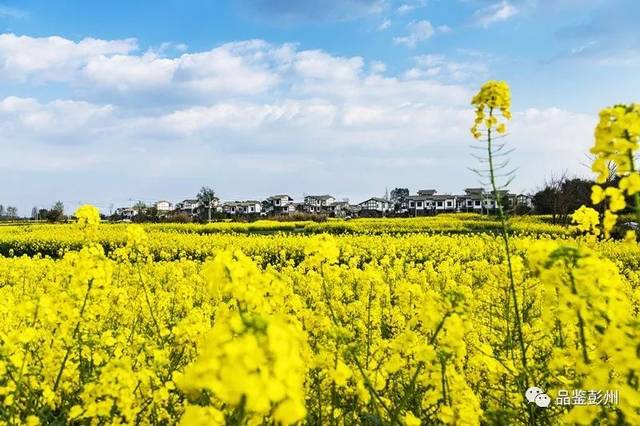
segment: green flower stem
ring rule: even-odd
[[[521,361],[524,369],[525,379],[527,381],[527,366],[526,351],[523,334],[519,308],[516,291],[511,258],[511,251],[507,225],[506,218],[499,195],[495,177],[493,159],[492,130],[489,126],[487,137],[487,150],[491,184],[498,213],[501,225],[501,233],[504,244],[508,267],[509,283],[509,290],[511,294],[514,306],[515,321],[521,353]],[[493,118],[493,108],[489,108],[489,116]]]

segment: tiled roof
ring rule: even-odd
[[[372,197],[366,200],[359,204],[362,204],[372,200],[374,201],[381,202],[389,202],[389,201],[383,198],[377,197]]]

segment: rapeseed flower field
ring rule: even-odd
[[[640,249],[637,244],[556,233],[529,233],[522,218],[523,232],[512,234],[512,262],[528,366],[523,370],[511,307],[506,261],[499,236],[492,230],[477,233],[315,234],[276,233],[265,235],[229,232],[197,233],[194,225],[101,225],[95,209],[82,207],[75,225],[2,227],[0,241],[6,251],[0,259],[0,395],[3,424],[173,424],[370,424],[591,423],[595,421],[634,424],[640,422],[638,380],[639,368]],[[534,408],[526,403],[522,387],[531,383],[549,390],[564,388],[618,389],[621,399],[616,407]],[[430,217],[408,221],[407,227],[429,224]],[[351,221],[348,226],[365,227],[367,222]],[[483,220],[468,216],[467,222]],[[48,255],[36,254],[45,247]]]

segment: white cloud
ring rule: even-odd
[[[584,165],[589,148],[592,146],[593,132],[597,122],[597,116],[573,112],[553,107],[545,109],[530,108],[514,114],[513,122],[509,127],[510,135],[507,140],[516,148],[512,156],[513,160],[512,164],[519,167],[517,177],[522,188],[533,189],[542,183],[543,179],[554,173],[560,173],[566,171],[570,174],[592,178],[594,174]]]
[[[114,55],[109,57],[102,55],[90,59],[82,69],[82,76],[90,83],[95,84],[99,87],[108,87],[121,91],[138,90],[150,88],[156,88],[170,84],[179,63],[174,60],[162,58],[152,54],[146,54],[142,56]]]
[[[34,79],[41,82],[52,81],[69,81],[75,78],[78,70],[87,63],[90,58],[103,55],[126,54],[136,50],[137,46],[135,39],[116,40],[110,41],[88,38],[76,42],[57,36],[42,38],[35,38],[27,36],[18,36],[10,33],[0,35],[0,71],[4,77],[19,81]]]
[[[135,125],[142,124],[149,127],[149,131],[159,132],[166,131],[176,135],[189,136],[200,133],[214,132],[221,128],[230,129],[244,133],[253,133],[255,129],[267,127],[274,124],[285,126],[325,127],[330,126],[334,119],[337,107],[324,101],[295,101],[291,100],[280,103],[265,104],[228,102],[205,107],[195,107],[179,110],[157,117],[147,117]]]
[[[410,12],[414,10],[415,8],[415,6],[407,4],[403,4],[397,8],[396,12],[399,14],[405,14]]]
[[[591,48],[597,44],[596,40],[592,40],[579,46],[575,47],[570,50],[570,54],[573,55],[577,55]]]
[[[110,105],[97,105],[82,101],[58,100],[42,103],[33,98],[23,98],[11,96],[0,101],[0,131],[2,138],[0,145],[14,141],[22,143],[36,143],[44,146],[79,145],[88,145],[95,140],[110,135],[114,124],[116,108]],[[2,151],[12,151],[6,148]]]
[[[408,14],[418,9],[422,8],[426,6],[427,2],[426,0],[416,0],[411,2],[403,3],[396,9],[396,13],[400,15]]]
[[[513,4],[506,0],[502,0],[500,2],[492,4],[475,12],[474,17],[477,24],[487,29],[491,25],[498,22],[505,21],[518,14],[519,10]]]
[[[483,76],[488,73],[488,68],[486,59],[482,60],[472,60],[458,61],[452,60],[441,54],[427,54],[414,57],[415,66],[405,72],[404,76],[408,79],[433,78],[437,78],[448,81],[461,81],[469,79],[473,77]]]
[[[565,110],[555,107],[545,109],[529,108],[515,115],[510,131],[514,134],[522,135],[519,148],[531,152],[537,152],[542,151],[558,155],[561,161],[568,161],[568,165],[585,160],[584,156],[592,145],[593,131],[597,122],[597,117]]]
[[[388,19],[384,19],[382,23],[377,27],[378,31],[383,31],[387,29],[391,26],[391,21]]]
[[[227,92],[243,94],[251,94],[263,92],[275,85],[277,81],[277,76],[273,71],[268,69],[269,56],[274,53],[266,49],[262,42],[257,41],[244,44],[227,44],[215,49],[206,52],[182,55],[179,59],[179,64],[174,78],[177,83],[191,91],[209,93],[213,92],[222,93]]]
[[[138,91],[147,89],[162,90],[173,95],[209,96],[213,94],[254,94],[266,91],[277,83],[277,76],[271,67],[274,61],[281,63],[288,58],[290,49],[287,45],[274,49],[258,39],[245,42],[229,43],[207,51],[194,53],[186,53],[172,59],[160,57],[152,53],[148,53],[141,56],[127,55],[102,56],[90,59],[83,70],[83,75],[89,84],[100,87],[114,88],[121,91]]]
[[[370,63],[370,67],[372,74],[377,74],[384,73],[387,69],[387,68],[386,64],[380,61],[373,61]]]
[[[111,91],[126,93],[153,90],[162,91],[171,96],[209,96],[222,93],[251,94],[263,92],[278,83],[273,63],[287,67],[286,60],[291,53],[291,47],[287,45],[273,47],[259,40],[224,44],[211,50],[194,53],[184,53],[174,58],[167,58],[160,55],[168,46],[161,47],[156,53],[152,50],[136,56],[137,44],[134,39],[108,41],[89,38],[76,42],[60,37],[36,38],[3,33],[0,37],[0,76],[22,82],[65,82],[85,91],[105,93]],[[177,43],[177,51],[185,48]]]
[[[397,44],[403,44],[410,48],[414,48],[419,43],[428,39],[434,35],[435,31],[431,23],[426,20],[422,20],[418,21],[413,21],[407,25],[407,36],[395,37],[393,41]]]
[[[364,62],[362,57],[357,57],[348,58],[340,57],[335,57],[321,51],[316,50],[314,51],[307,51],[299,52],[295,57],[293,67],[297,74],[303,78],[337,81],[354,81],[360,73]]]

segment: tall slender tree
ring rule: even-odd
[[[197,195],[197,199],[200,205],[206,209],[207,213],[207,220],[211,222],[212,216],[211,211],[213,204],[216,199],[215,192],[212,188],[203,186],[200,191]]]

